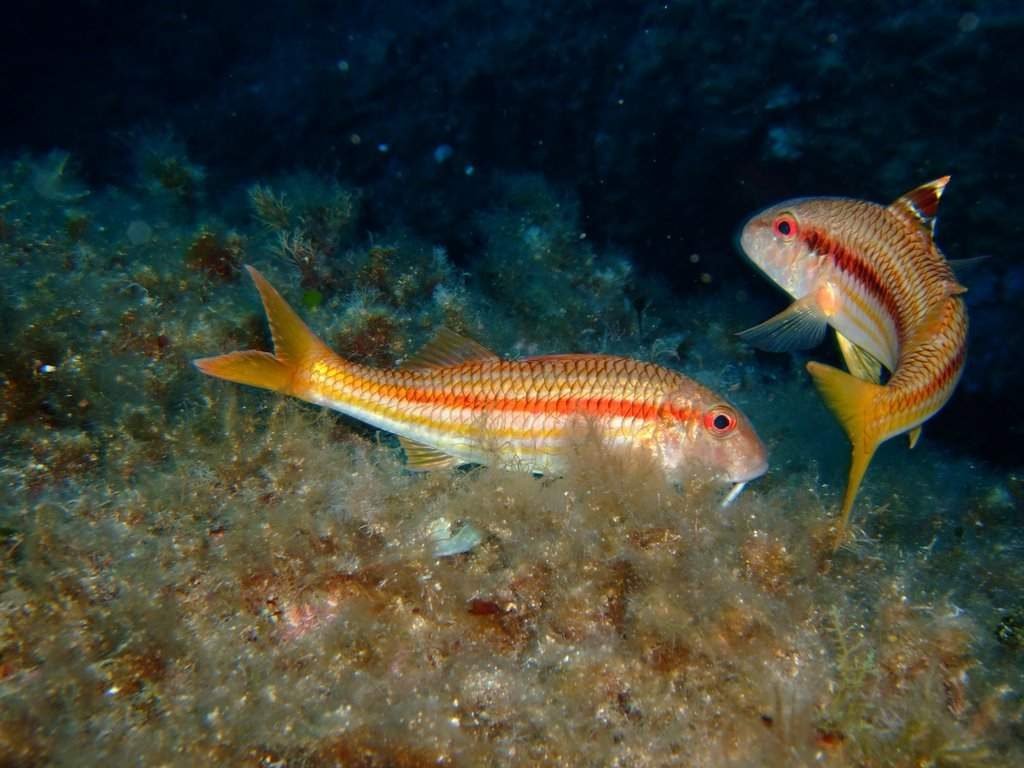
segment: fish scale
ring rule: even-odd
[[[463,363],[449,368],[417,370],[378,370],[356,365],[334,356],[308,365],[298,373],[292,394],[349,414],[372,425],[409,437],[470,461],[481,462],[486,458],[475,446],[467,445],[466,433],[479,432],[478,443],[518,441],[517,460],[533,459],[538,469],[551,471],[562,435],[561,417],[572,415],[602,420],[614,443],[640,439],[649,430],[665,392],[682,389],[686,382],[678,375],[657,366],[611,356],[576,357],[554,356],[515,361],[500,360]],[[681,414],[680,422],[696,420],[697,410]]]
[[[710,390],[679,373],[651,363],[608,355],[562,354],[505,361],[483,346],[445,330],[400,369],[376,369],[342,359],[317,338],[258,271],[248,268],[263,301],[274,342],[275,353],[248,350],[194,361],[201,371],[215,377],[285,393],[335,410],[399,436],[411,468],[429,470],[465,463],[495,464],[535,472],[562,472],[566,467],[576,439],[593,431],[608,446],[646,449],[670,472],[686,465],[702,465],[739,485],[762,474],[768,465],[764,448],[746,417]]]
[[[889,206],[839,198],[811,198],[786,201],[755,215],[744,227],[740,244],[750,260],[797,300],[783,313],[741,334],[755,345],[778,351],[807,347],[820,340],[827,324],[835,329],[850,374],[816,362],[807,363],[814,382],[850,437],[853,446],[850,473],[841,508],[837,543],[844,532],[859,485],[879,443],[907,431],[914,446],[922,424],[947,402],[960,378],[966,360],[967,316],[960,285],[933,238],[938,204],[949,177],[942,177],[907,193]],[[892,374],[883,385],[880,370],[884,366]]]

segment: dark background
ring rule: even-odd
[[[89,186],[135,184],[132,145],[143,134],[170,130],[207,171],[206,193],[212,201],[258,179],[299,169],[313,170],[364,189],[369,229],[399,220],[470,268],[477,247],[466,221],[487,204],[492,182],[501,174],[534,171],[580,199],[585,230],[595,245],[623,247],[644,271],[670,280],[681,301],[700,286],[699,272],[711,271],[719,285],[736,283],[774,312],[784,300],[738,258],[732,241],[742,221],[754,210],[787,197],[832,193],[884,202],[934,177],[953,174],[940,215],[939,241],[950,258],[991,257],[965,275],[972,326],[971,349],[964,383],[928,436],[969,447],[992,461],[1020,466],[1022,430],[1024,260],[1019,255],[1024,226],[1016,199],[1024,160],[1024,10],[1019,2],[846,3],[634,2],[286,2],[255,3],[8,3],[0,39],[0,154],[69,149]],[[453,150],[448,162],[436,163],[433,151],[444,144]]]

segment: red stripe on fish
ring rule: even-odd
[[[902,337],[903,321],[896,299],[874,267],[855,252],[845,247],[835,238],[831,237],[822,230],[812,227],[802,229],[804,242],[810,251],[830,256],[838,269],[858,282],[878,303],[891,317],[896,327],[898,336]]]
[[[492,412],[506,412],[632,418],[651,421],[657,418],[665,418],[677,421],[688,421],[696,418],[692,410],[669,404],[662,405],[607,397],[559,397],[548,399],[445,393],[434,394],[428,391],[407,390],[400,394],[394,393],[394,398],[412,404],[431,404],[454,408]]]

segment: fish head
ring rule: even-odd
[[[751,217],[742,228],[739,240],[740,248],[750,261],[791,296],[801,298],[811,292],[814,287],[824,261],[811,245],[813,241],[803,236],[805,230],[809,230],[815,217],[815,200],[797,200],[788,201],[766,209]]]
[[[666,399],[665,428],[661,431],[660,452],[666,469],[673,470],[696,464],[704,466],[713,474],[734,483],[743,483],[761,476],[768,468],[767,451],[751,423],[741,411],[711,391],[700,387],[696,393],[690,391],[670,396]]]

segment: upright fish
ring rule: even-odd
[[[740,245],[753,264],[796,299],[784,312],[740,334],[752,344],[774,352],[816,346],[824,336],[827,324],[834,327],[849,373],[811,361],[806,366],[827,405],[834,411],[852,442],[852,460],[840,515],[837,544],[841,541],[858,488],[880,442],[908,431],[911,449],[920,435],[921,425],[948,401],[961,375],[966,357],[967,319],[962,287],[933,239],[938,204],[950,177],[946,176],[912,190],[888,206],[844,198],[811,198],[791,200],[769,208],[752,217],[742,229]],[[892,375],[882,384],[882,367]]]
[[[336,355],[312,332],[257,270],[247,267],[263,300],[274,344],[275,354],[251,350],[196,360],[195,365],[207,375],[287,394],[340,412],[399,436],[411,469],[432,470],[464,463],[497,464],[527,471],[555,473],[565,469],[570,437],[582,425],[595,425],[603,441],[611,445],[643,447],[651,451],[669,471],[686,464],[703,464],[738,486],[766,471],[766,450],[743,414],[711,391],[680,374],[650,363],[602,355],[553,355],[506,361],[477,343],[445,330],[400,369],[377,369],[350,362]]]

